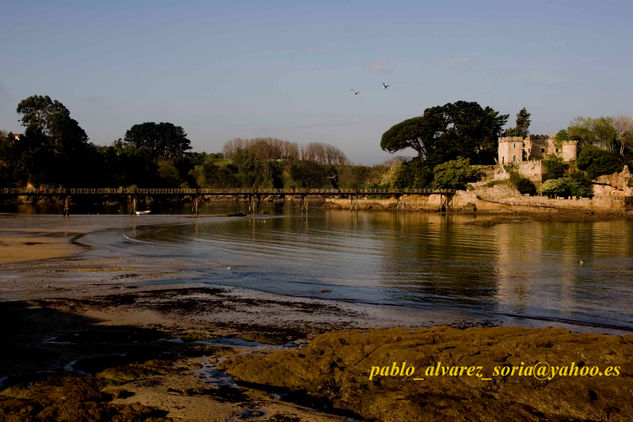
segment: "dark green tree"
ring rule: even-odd
[[[290,174],[295,183],[297,188],[327,188],[331,186],[327,166],[311,161],[297,161],[290,166]]]
[[[497,152],[498,138],[504,125],[507,121],[508,115],[501,115],[490,107],[483,108],[476,102],[460,101],[426,109],[423,116],[412,118],[395,125],[383,134],[381,141],[382,149],[392,153],[410,147],[417,151],[419,160],[428,162],[430,166],[461,157],[467,158],[476,163],[493,163]]]
[[[14,150],[15,164],[21,167],[21,173],[27,177],[23,182],[30,182],[40,184],[60,184],[71,187],[77,183],[90,181],[91,175],[90,161],[85,158],[93,152],[94,146],[88,143],[88,138],[85,132],[74,119],[70,118],[70,112],[62,103],[47,96],[40,96],[34,95],[23,100],[18,104],[17,111],[21,116],[20,120],[26,129],[24,135],[14,142]]]
[[[160,160],[165,160],[173,163],[183,158],[185,151],[191,149],[190,142],[183,128],[167,122],[156,123],[152,122],[145,122],[131,127],[126,133],[123,141],[124,145],[132,146],[139,153],[154,161],[156,164]]]
[[[528,136],[529,132],[529,128],[531,121],[530,117],[531,115],[524,106],[516,116],[516,127],[507,129],[504,134],[506,136],[515,136],[524,137]]]
[[[551,155],[546,157],[543,161],[544,169],[543,181],[551,179],[555,179],[562,178],[565,173],[565,165],[562,158]]]
[[[623,167],[622,157],[618,154],[614,152],[605,150],[592,146],[587,145],[583,147],[578,155],[577,164],[579,169],[586,172],[590,179],[594,179],[599,176],[605,174],[609,174],[621,171]]]

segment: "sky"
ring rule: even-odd
[[[148,121],[166,121],[184,127],[195,151],[219,152],[226,141],[235,138],[275,137],[304,144],[323,141],[343,150],[353,163],[376,164],[393,157],[379,148],[382,134],[399,121],[423,114],[425,108],[460,100],[473,101],[510,115],[509,126],[514,124],[515,114],[524,106],[532,115],[531,133],[554,134],[577,116],[633,115],[633,1],[388,1],[159,1],[0,1],[0,129],[22,133],[16,108],[19,101],[31,95],[47,95],[62,102],[96,145],[106,145],[123,136],[132,125]],[[411,151],[395,155],[415,155]],[[381,82],[391,85],[386,91]]]

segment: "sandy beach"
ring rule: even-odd
[[[222,286],[184,286],[173,281],[184,269],[176,267],[167,272],[156,258],[115,257],[83,246],[80,236],[130,223],[129,217],[96,224],[94,218],[78,217],[70,221],[45,219],[6,224],[2,235],[4,260],[0,266],[7,278],[0,289],[2,330],[0,370],[0,420],[139,420],[216,421],[235,420],[283,421],[370,420],[400,421],[428,419],[437,420],[629,420],[633,412],[629,398],[633,387],[633,335],[576,334],[562,328],[485,327],[466,316],[430,311],[414,312],[393,307],[371,307],[331,300],[295,297]],[[561,375],[545,377],[494,374],[494,368],[526,367],[542,361],[554,367],[598,368],[602,375]],[[423,368],[442,367],[482,367],[482,375],[427,375]],[[137,230],[145,224],[191,224],[188,217],[158,217],[136,221]],[[415,375],[394,374],[394,368],[417,367]],[[40,247],[39,254],[29,252],[31,247]]]

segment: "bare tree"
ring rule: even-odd
[[[622,156],[626,150],[633,150],[633,117],[621,115],[616,117],[611,118],[612,125],[615,129],[617,133],[617,142],[619,145],[619,151]]]
[[[312,161],[320,164],[341,165],[349,163],[349,161],[344,153],[340,150],[332,145],[321,143],[310,143],[302,148],[301,155],[301,159],[305,161]]]
[[[299,148],[297,144],[292,142],[282,140],[275,138],[263,138],[245,139],[237,138],[226,142],[223,148],[223,153],[225,157],[230,159],[236,154],[238,150],[244,150],[249,152],[259,159],[264,161],[271,160],[278,160],[282,159],[295,160],[299,159]]]

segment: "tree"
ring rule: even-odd
[[[290,165],[290,175],[295,182],[298,188],[319,188],[330,187],[329,175],[328,170],[325,166],[312,161],[299,161]]]
[[[393,126],[382,135],[381,144],[382,149],[391,153],[394,153],[406,148],[413,148],[418,154],[418,158],[423,161],[434,155],[437,148],[438,140],[438,136],[447,129],[448,122],[442,114],[439,106],[432,109],[426,109],[423,116],[411,118]]]
[[[562,178],[565,173],[565,165],[562,158],[551,155],[546,157],[543,161],[544,170],[543,181],[551,179],[555,179]]]
[[[509,115],[501,115],[490,107],[483,108],[476,102],[459,101],[426,109],[422,116],[412,118],[395,125],[383,134],[381,141],[382,149],[392,153],[410,147],[418,152],[418,160],[423,161],[428,161],[430,166],[461,157],[467,158],[477,163],[493,163],[497,153],[498,137]]]
[[[25,128],[25,134],[15,141],[14,150],[16,164],[21,166],[21,173],[27,176],[26,182],[42,184],[62,184],[66,186],[71,186],[76,183],[85,182],[91,175],[91,168],[90,163],[86,158],[87,154],[92,157],[94,146],[88,143],[88,138],[85,132],[74,119],[70,118],[70,112],[62,103],[47,96],[34,95],[23,100],[18,104],[17,112],[22,115],[20,121]]]
[[[471,166],[470,165],[470,159],[461,157],[456,160],[449,161],[435,166],[433,170],[434,178],[433,185],[438,188],[466,189],[466,183],[477,181],[482,175],[481,171]]]
[[[516,116],[516,125],[514,128],[510,128],[505,131],[505,136],[513,136],[524,137],[528,136],[529,132],[529,127],[531,122],[530,118],[531,114],[527,112],[527,110],[524,106]]]
[[[605,174],[610,174],[616,172],[621,171],[623,166],[622,158],[616,153],[608,151],[592,146],[584,146],[581,150],[578,156],[577,163],[579,169],[586,171],[591,180],[599,176]]]
[[[625,151],[633,151],[633,117],[629,116],[618,116],[612,119],[612,124],[615,130],[616,130],[617,142],[619,146],[619,151],[620,155],[624,155]]]
[[[618,151],[618,144],[617,140],[618,134],[612,123],[612,118],[608,117],[591,118],[577,117],[571,123],[567,130],[569,139],[579,140],[582,144],[599,147],[614,152]]]
[[[550,179],[546,181],[540,186],[540,190],[541,194],[546,196],[553,197],[565,197],[570,195],[570,192],[567,178],[560,178],[556,179]]]
[[[563,141],[565,141],[569,139],[568,133],[566,129],[561,129],[555,136],[554,140],[554,144],[556,148],[561,149]]]
[[[149,158],[157,163],[161,160],[169,161],[173,163],[181,159],[186,151],[191,149],[190,142],[183,128],[167,122],[156,123],[152,122],[146,122],[132,126],[126,133],[123,142],[123,144],[132,146],[141,154]]]
[[[299,159],[299,148],[297,143],[282,140],[275,138],[262,138],[246,139],[236,138],[225,143],[223,149],[223,155],[230,160],[240,150],[247,151],[255,155],[258,160],[288,160],[295,161]]]

